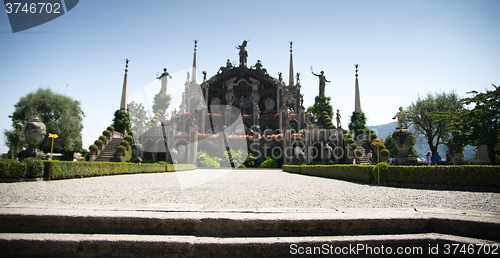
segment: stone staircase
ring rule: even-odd
[[[51,209],[46,207],[42,209],[0,209],[0,257],[187,257],[291,257],[307,252],[306,248],[321,247],[327,244],[327,250],[343,250],[348,257],[381,257],[380,248],[395,255],[397,248],[422,248],[418,253],[405,253],[429,257],[429,247],[439,246],[439,254],[443,254],[444,244],[453,244],[466,245],[473,244],[494,246],[500,239],[500,218],[493,216],[482,216],[455,211],[452,213],[437,209],[418,210],[413,208],[397,209],[357,209],[302,211],[295,209],[282,210],[276,209],[250,212],[210,211],[175,211],[159,209],[147,209],[131,210],[124,207],[115,210],[91,209],[74,210],[70,209]],[[355,253],[345,251],[350,245],[358,249]],[[317,253],[311,257],[323,257],[321,253]],[[371,247],[371,253],[367,253],[367,247]]]
[[[116,148],[124,138],[122,134],[118,132],[114,132],[113,137],[111,140],[99,154],[94,161],[107,162],[111,162],[115,161],[116,157]]]
[[[358,149],[359,149],[363,152],[363,156],[360,159],[360,164],[363,164],[368,165],[369,163],[367,153],[368,155],[369,149],[369,144],[365,141],[355,140],[355,142],[358,146],[357,150]],[[374,161],[373,159],[372,164],[376,164],[376,159],[375,161],[376,155],[373,155]]]

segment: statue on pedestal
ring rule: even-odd
[[[311,73],[319,78],[319,96],[325,96],[324,92],[325,88],[326,82],[330,83],[330,81],[326,80],[326,78],[324,74],[324,71],[321,71],[320,74],[315,74],[311,68]]]
[[[406,129],[407,127],[406,117],[406,113],[401,106],[399,109],[399,112],[391,119],[398,119],[398,124],[396,128],[397,129]]]
[[[167,78],[168,76],[171,80],[172,78],[172,76],[168,73],[166,68],[163,69],[164,72],[158,77],[156,78],[159,79],[161,82],[161,90],[162,92],[166,92],[167,90]]]
[[[339,110],[340,109],[337,109],[336,120],[337,124],[337,128],[340,128],[341,126],[341,120],[340,122],[341,116]]]
[[[247,62],[247,59],[248,55],[246,50],[247,42],[245,39],[242,44],[237,46],[236,48],[240,50],[239,53],[240,59],[240,66],[246,66]]]

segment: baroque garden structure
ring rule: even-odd
[[[233,65],[229,59],[225,65],[221,66],[217,73],[207,80],[205,71],[201,85],[196,81],[196,40],[195,42],[192,77],[186,80],[185,86],[179,111],[168,120],[164,118],[160,127],[152,126],[145,126],[144,122],[135,128],[137,132],[136,143],[142,150],[142,156],[148,159],[165,160],[169,162],[196,163],[197,154],[201,149],[213,156],[223,157],[225,151],[251,151],[267,158],[272,157],[278,159],[282,158],[283,164],[300,163],[310,163],[315,159],[327,159],[338,164],[352,162],[352,156],[347,148],[341,127],[325,130],[321,123],[312,122],[313,115],[304,111],[299,72],[294,76],[293,67],[292,42],[290,42],[290,76],[287,85],[283,80],[281,73],[275,78],[269,75],[259,59],[253,66],[248,67],[247,60],[246,40],[239,47],[239,66]],[[164,68],[164,73],[157,78],[161,81],[162,91],[167,92],[167,79],[171,78]]]

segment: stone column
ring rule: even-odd
[[[284,113],[288,111],[287,110],[285,106],[281,106],[279,109],[279,128],[281,133],[283,133],[284,128],[283,127],[283,123],[284,117],[286,114]]]
[[[344,150],[343,132],[343,129],[340,127],[335,130],[337,130],[336,135],[337,136],[336,149],[339,149]],[[342,164],[343,162],[343,157],[339,157],[335,156],[335,163],[338,164]],[[336,151],[334,149],[334,156]],[[347,155],[346,154],[345,152],[343,156]]]
[[[199,126],[199,132],[201,133],[205,133],[205,120],[206,110],[202,103],[204,102],[200,102],[200,103],[197,107],[197,117],[198,121],[197,123]]]
[[[300,106],[298,110],[299,117],[298,130],[300,131],[302,129],[306,128],[305,123],[305,108],[302,106]]]
[[[293,132],[289,129],[285,129],[285,131],[283,135],[284,136],[283,146],[283,164],[291,164],[291,163],[293,156],[293,152],[291,142],[291,132]]]
[[[198,141],[198,127],[195,123],[191,123],[189,126],[189,141],[187,153],[187,163],[190,164],[196,164],[197,159]]]
[[[276,105],[276,107],[280,107],[282,106],[282,102],[281,98],[283,89],[283,84],[281,84],[281,81],[280,83],[277,87]]]

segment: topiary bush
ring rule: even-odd
[[[346,144],[352,144],[356,142],[352,139],[352,138],[348,138],[346,141]]]
[[[107,137],[103,135],[99,137],[99,141],[100,139],[103,143],[104,142],[107,140]]]
[[[346,139],[352,139],[353,138],[352,134],[348,134],[344,133],[346,137]]]
[[[123,139],[129,142],[132,142],[133,141],[133,137],[130,135],[128,135]]]
[[[362,157],[363,156],[363,152],[359,149],[356,149],[354,153],[355,156],[358,157]]]
[[[132,130],[130,130],[127,134],[133,137],[135,137],[136,133],[136,131]]]
[[[90,151],[97,151],[98,150],[98,146],[96,145],[90,145],[89,148]]]
[[[94,145],[98,146],[98,147],[103,145],[103,141],[99,139],[95,141],[94,144]]]
[[[111,134],[112,133],[108,130],[104,130],[102,133],[102,135],[109,137]]]
[[[389,156],[390,154],[389,150],[385,149],[383,149],[380,151],[380,155],[383,156]]]
[[[376,182],[377,180],[378,182],[378,177],[379,169],[380,167],[380,182],[387,182],[388,180],[388,173],[389,169],[391,166],[390,164],[383,162],[382,162],[374,166],[374,167],[372,171],[373,176]]]
[[[373,140],[377,139],[378,136],[374,133],[372,133],[370,134],[370,138],[373,142]]]
[[[128,147],[129,146],[129,142],[126,140],[122,140],[120,143],[121,146]]]
[[[353,143],[349,145],[349,149],[352,150],[354,150],[358,148],[358,145],[355,143]]]
[[[89,152],[85,149],[83,149],[79,152],[83,155],[81,156],[86,156],[88,153]]]
[[[116,152],[125,152],[126,151],[126,147],[122,145],[119,145],[118,147],[117,145]]]
[[[11,159],[12,160],[0,160],[0,178],[5,178],[9,179],[10,178],[21,178],[25,177],[26,173],[26,164],[21,162],[20,161]]]
[[[107,130],[111,132],[114,131],[115,131],[115,128],[113,126],[109,126],[108,125]]]

